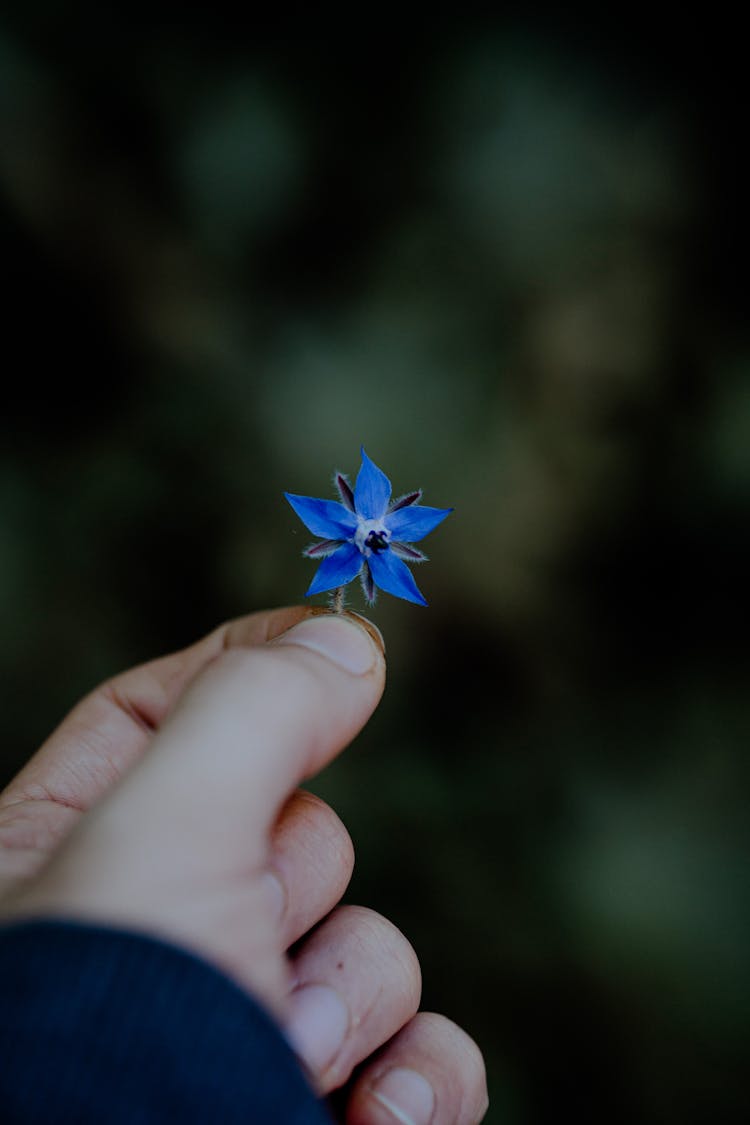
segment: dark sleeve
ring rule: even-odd
[[[194,1125],[252,1125],[330,1125],[330,1117],[311,1091],[293,1053],[275,1024],[252,998],[213,967],[185,951],[152,938],[108,928],[51,921],[0,927],[0,1120],[6,1125]]]

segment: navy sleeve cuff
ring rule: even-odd
[[[183,950],[147,936],[102,927],[47,921],[0,928],[0,1119],[7,1125],[94,1125],[193,1125],[248,1125],[256,1122],[265,1125],[330,1125],[330,1118],[311,1090],[290,1047],[267,1013],[246,993],[210,965]]]

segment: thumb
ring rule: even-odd
[[[252,872],[263,870],[268,858],[270,829],[283,803],[300,782],[316,773],[351,741],[373,712],[383,691],[385,666],[382,642],[376,629],[357,615],[324,613],[307,618],[267,644],[222,652],[194,681],[143,757],[100,803],[88,812],[15,907],[17,912],[40,911],[88,916],[177,936],[207,948],[221,929],[218,916]]]
[[[223,652],[195,681],[155,740],[150,752],[114,794],[112,804],[137,813],[142,825],[166,821],[177,838],[187,831],[192,842],[203,833],[220,832],[224,845],[241,847],[246,860],[248,844],[263,845],[283,803],[300,782],[314,775],[347,745],[366,723],[383,693],[385,668],[382,638],[374,626],[354,614],[323,614],[308,618],[265,645]]]

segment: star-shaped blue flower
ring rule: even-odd
[[[425,562],[426,556],[410,545],[422,539],[437,526],[453,509],[441,509],[420,505],[421,490],[409,493],[395,500],[391,499],[391,482],[372,461],[361,447],[362,464],[353,490],[344,474],[337,473],[334,479],[341,501],[319,499],[287,493],[285,497],[307,528],[322,540],[308,547],[304,553],[307,557],[323,559],[305,596],[329,591],[343,586],[360,575],[367,603],[374,604],[377,587],[393,595],[420,605],[427,604],[405,562]]]

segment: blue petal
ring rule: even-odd
[[[365,519],[380,519],[385,513],[391,497],[391,483],[385,475],[370,459],[362,446],[361,450],[362,464],[358,474],[355,486],[355,506],[357,514]]]
[[[353,533],[356,527],[356,516],[339,502],[302,496],[284,492],[285,497],[304,524],[314,535],[327,539],[348,539]]]
[[[346,584],[358,575],[363,563],[363,556],[357,547],[349,543],[345,543],[321,563],[307,591],[306,596],[327,591]]]
[[[386,517],[385,524],[390,531],[393,539],[398,541],[415,542],[423,538],[442,522],[454,509],[441,509],[419,505],[413,505],[393,512]]]
[[[413,577],[407,566],[390,549],[380,552],[373,552],[367,559],[376,586],[393,595],[420,605],[428,604],[419,590]]]

